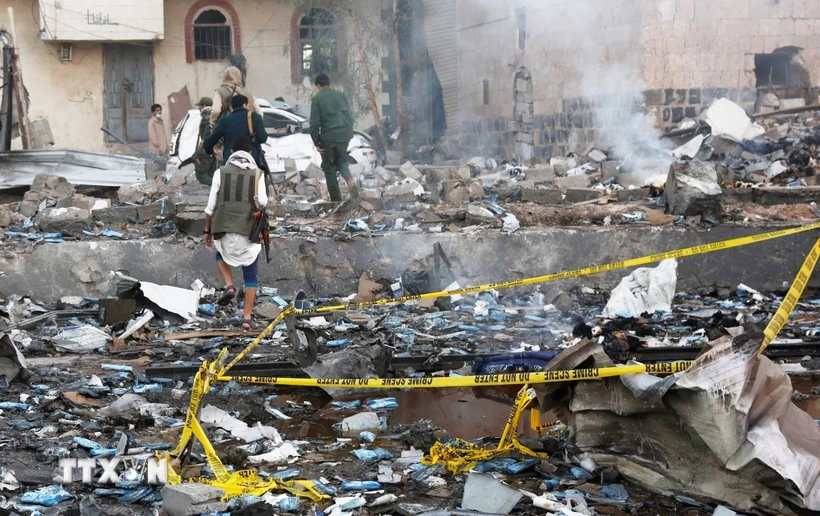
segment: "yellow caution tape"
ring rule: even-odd
[[[224,500],[247,494],[259,496],[276,489],[283,489],[296,496],[305,497],[317,502],[330,497],[320,491],[312,481],[304,480],[289,481],[276,479],[262,480],[254,469],[229,472],[221,461],[199,422],[199,410],[202,398],[209,390],[227,356],[227,348],[224,348],[212,363],[204,362],[195,376],[189,405],[180,441],[174,450],[157,456],[168,459],[169,465],[174,458],[179,457],[190,443],[192,438],[199,442],[216,479],[199,478],[190,480],[212,485],[225,491]],[[170,484],[182,484],[182,477],[169,466],[168,479]]]
[[[662,261],[667,259],[687,257],[740,247],[751,244],[820,229],[820,221],[804,226],[733,239],[625,260],[597,266],[589,267],[519,280],[469,287],[448,291],[442,291],[398,298],[391,298],[353,304],[323,307],[305,310],[294,310],[299,315],[306,315],[323,313],[354,308],[400,303],[410,301],[476,293],[492,289],[502,289],[536,284],[546,282],[583,276],[645,265]]]
[[[491,460],[500,457],[514,455],[520,455],[539,458],[544,460],[550,458],[547,454],[533,451],[519,442],[518,437],[518,428],[521,415],[536,397],[535,392],[527,384],[517,394],[514,404],[498,445],[493,449],[487,449],[470,442],[460,439],[455,439],[447,443],[435,443],[431,449],[429,454],[422,459],[422,464],[428,466],[443,464],[447,473],[456,474],[466,472],[476,467],[478,462]]]
[[[274,321],[231,362],[219,372],[219,377],[223,376],[234,366],[271,334],[276,326],[289,314],[306,315],[315,314],[380,305],[396,304],[411,301],[476,293],[492,289],[503,289],[577,277],[656,263],[667,259],[687,257],[724,250],[820,229],[820,221],[802,226],[707,244],[590,267],[519,280],[463,288],[450,291],[442,291],[398,298],[383,299],[366,302],[316,308],[305,310],[296,310],[292,305],[287,307]]]
[[[757,354],[758,359],[768,346],[776,337],[788,321],[813,273],[820,255],[820,239],[818,239],[806,258],[788,292],[783,301],[770,322],[764,330],[764,338],[761,346]]]
[[[438,378],[424,377],[426,378],[329,379],[262,377],[258,376],[218,376],[217,380],[226,382],[233,381],[246,384],[277,385],[304,387],[334,387],[364,389],[402,389],[484,387],[512,385],[550,383],[583,380],[592,380],[631,374],[647,373],[660,374],[673,374],[684,370],[691,366],[692,361],[679,361],[669,363],[629,365],[601,368],[580,369],[525,373],[491,374],[472,376]]]

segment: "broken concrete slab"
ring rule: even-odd
[[[567,188],[564,201],[571,204],[597,199],[605,195],[604,190],[592,188]]]
[[[59,208],[66,207],[72,207],[84,209],[91,211],[107,208],[111,206],[111,201],[108,199],[101,199],[80,194],[74,194],[73,196],[64,198],[56,202],[55,207]]]
[[[300,174],[302,180],[313,179],[321,180],[326,178],[325,177],[323,170],[315,164],[311,162]]]
[[[751,202],[768,206],[784,204],[820,203],[820,186],[788,187],[780,187],[772,186],[763,188],[735,188],[725,190],[724,195],[726,203],[732,203]]]
[[[72,197],[76,191],[75,187],[67,181],[65,177],[52,174],[41,173],[35,176],[30,189],[24,195],[24,200],[37,203],[47,199],[57,201]]]
[[[593,161],[598,162],[603,162],[607,160],[607,155],[603,152],[597,149],[594,149],[587,153],[587,157]]]
[[[563,195],[560,189],[552,189],[526,188],[521,190],[521,200],[524,202],[531,202],[546,205],[553,205],[560,204],[563,200]]]
[[[165,485],[161,491],[164,512],[171,516],[191,516],[199,514],[219,513],[227,510],[227,504],[220,501],[225,494],[225,490],[205,484],[195,483],[184,483],[175,485]]]
[[[466,221],[468,225],[488,225],[492,227],[502,227],[503,222],[496,217],[492,212],[485,208],[478,206],[470,205],[467,206]]]
[[[622,162],[618,161],[603,161],[601,165],[602,178],[605,180],[614,177],[618,177],[621,173],[620,167]]]
[[[35,221],[42,232],[57,232],[75,235],[81,234],[83,230],[88,230],[91,226],[91,211],[79,208],[49,208],[40,213],[35,220]]]
[[[205,229],[205,213],[201,211],[196,211],[190,212],[177,213],[175,217],[176,224],[179,231],[186,234],[200,238],[203,234]]]
[[[553,167],[556,176],[565,176],[569,170],[578,167],[577,162],[575,158],[550,158],[550,166]]]
[[[95,210],[92,213],[93,218],[105,224],[122,224],[127,222],[131,219],[137,219],[137,211],[135,206],[116,206],[107,208]]]
[[[667,207],[668,212],[675,215],[720,215],[722,211],[722,191],[718,183],[717,172],[714,163],[697,160],[685,162],[679,161],[671,165],[665,188]]]
[[[555,172],[553,166],[539,166],[528,169],[525,172],[526,179],[533,182],[535,184],[550,184],[554,182],[555,178]]]
[[[561,189],[576,188],[586,188],[591,184],[589,175],[584,174],[567,177],[556,177],[554,181],[554,186]]]
[[[649,195],[650,187],[641,187],[643,188],[638,188],[619,190],[615,192],[616,198],[619,202],[626,202],[632,200],[638,200],[647,198]]]
[[[421,182],[423,177],[421,173],[412,162],[408,161],[401,165],[399,170],[402,175],[406,178],[412,179],[418,182]]]

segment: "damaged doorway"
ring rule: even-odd
[[[148,123],[151,117],[150,107],[153,103],[154,80],[153,67],[153,47],[149,45],[127,44],[105,44],[104,49],[105,98],[104,117],[106,127],[113,133],[121,136],[126,142],[143,142],[148,140]]]
[[[532,79],[528,69],[521,67],[516,74],[514,82],[514,118],[515,125],[514,138],[514,154],[519,163],[525,163],[533,158],[533,118],[534,112]]]

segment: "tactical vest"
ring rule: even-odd
[[[243,169],[230,163],[221,168],[221,181],[216,204],[212,217],[211,231],[213,234],[234,233],[248,236],[252,229],[256,207],[255,195],[259,177],[259,169]]]

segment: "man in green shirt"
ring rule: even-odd
[[[348,102],[344,94],[331,88],[329,77],[325,74],[319,74],[314,81],[319,92],[312,98],[311,111],[311,135],[314,143],[322,156],[322,168],[326,178],[328,190],[332,201],[337,202],[342,201],[336,174],[338,170],[347,183],[351,199],[358,198],[358,188],[355,181],[350,174],[348,160],[348,145],[353,136],[353,121],[350,111]]]

